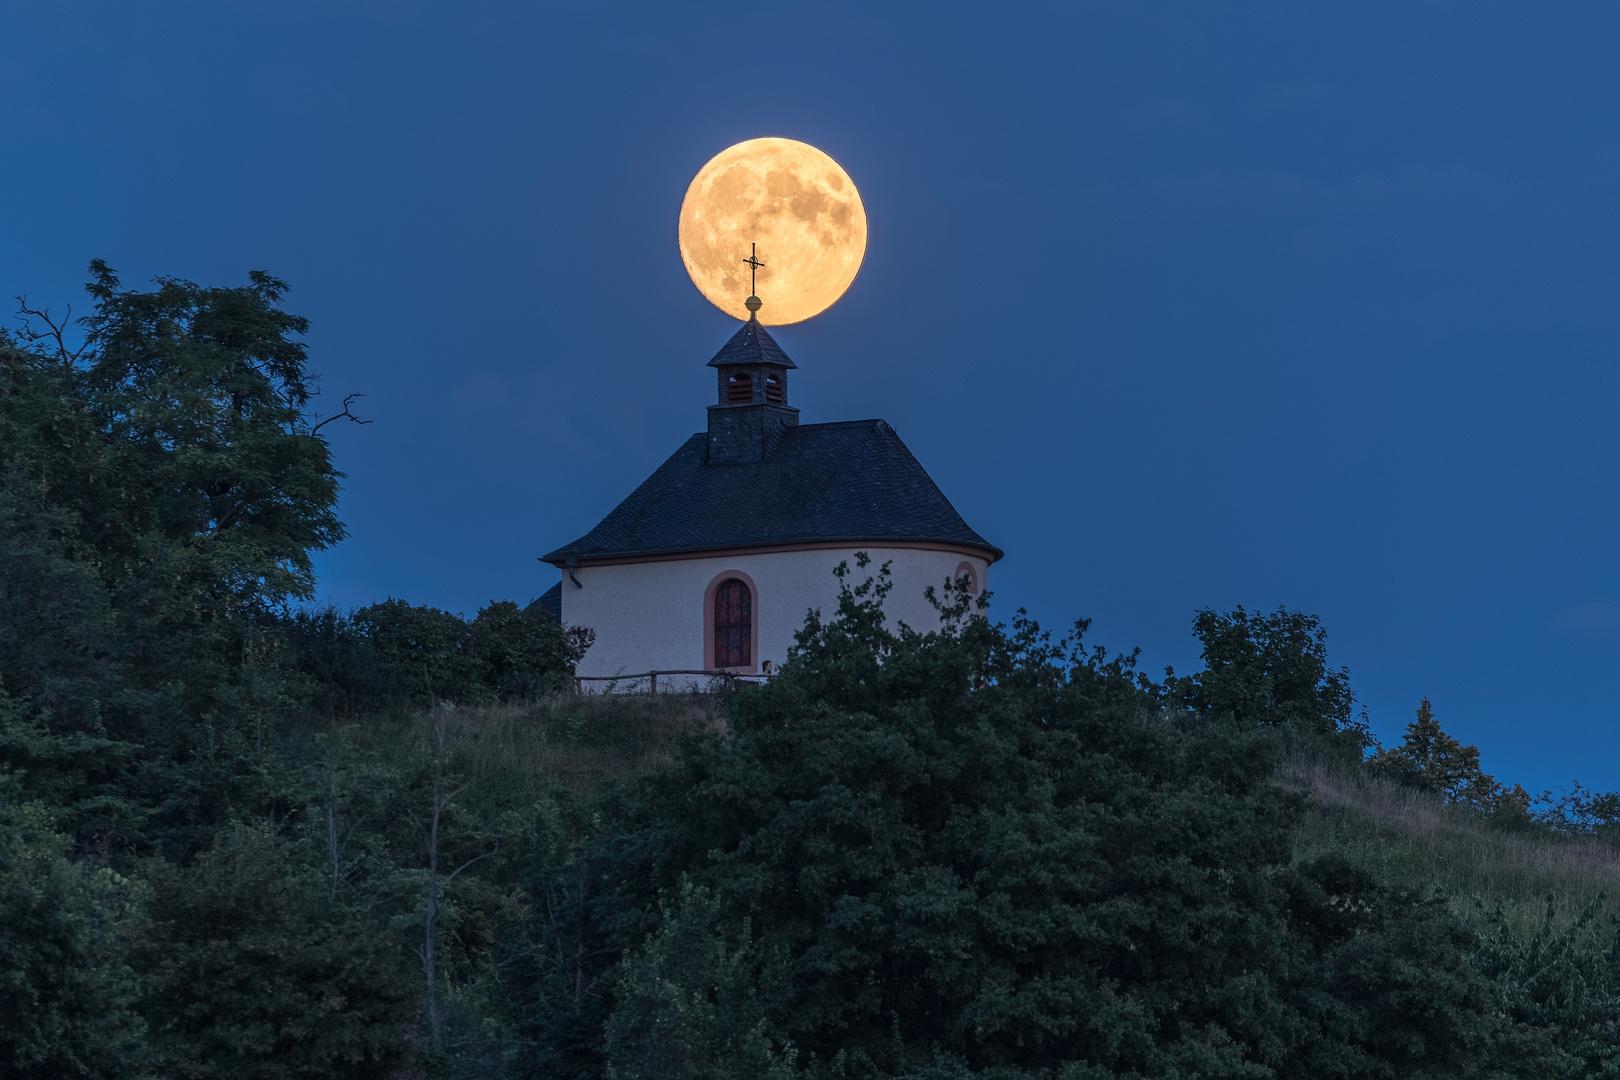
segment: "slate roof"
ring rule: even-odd
[[[531,606],[546,614],[560,625],[562,621],[562,613],[561,582],[559,581],[532,602]]]
[[[778,365],[791,369],[797,366],[786,354],[756,319],[750,318],[733,336],[709,362],[707,366],[718,367],[725,365],[765,363]]]
[[[816,542],[938,542],[978,548],[998,560],[1003,553],[971,530],[893,430],[881,419],[787,427],[774,450],[758,463],[706,465],[707,435],[696,433],[587,535],[541,558],[561,566],[570,555],[580,558],[645,555]]]

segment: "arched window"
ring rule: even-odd
[[[753,672],[756,668],[761,654],[760,635],[760,590],[746,571],[731,566],[721,570],[712,577],[704,592],[701,610],[703,669]]]
[[[747,404],[753,401],[753,385],[751,377],[748,373],[740,373],[730,377],[727,382],[727,404]]]
[[[963,560],[958,566],[953,576],[953,583],[963,586],[965,592],[970,595],[977,595],[979,591],[978,577],[972,564]]]
[[[713,666],[718,669],[752,666],[751,650],[753,613],[751,591],[743,581],[734,578],[724,581],[715,592],[713,604]]]

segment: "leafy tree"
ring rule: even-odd
[[[455,700],[471,679],[471,666],[461,647],[467,632],[465,619],[453,613],[392,598],[355,611],[353,618],[374,649],[381,674],[393,697],[422,701]]]
[[[564,630],[536,601],[523,608],[510,601],[494,601],[480,610],[467,629],[466,649],[479,682],[494,698],[504,701],[525,700],[571,688],[569,677],[593,638]]]
[[[141,1011],[148,1021],[158,1060],[173,1074],[186,1077],[278,1078],[313,1075],[356,1078],[393,1076],[404,1061],[414,1002],[401,949],[363,917],[326,902],[319,882],[308,879],[273,834],[246,827],[233,829],[189,868],[154,859],[148,866],[146,916],[131,952],[144,981]]]
[[[761,963],[748,919],[734,935],[729,935],[718,903],[710,892],[683,880],[679,897],[645,948],[628,956],[618,968],[622,997],[606,1026],[606,1039],[611,1060],[606,1073],[609,1080],[784,1080],[796,1075],[794,1049],[775,1045],[756,987]]]
[[[0,340],[0,578],[7,617],[0,621],[0,680],[23,720],[5,741],[8,764],[26,770],[25,783],[79,809],[70,823],[83,843],[94,834],[117,846],[171,845],[178,851],[201,844],[226,805],[262,801],[267,724],[292,704],[281,679],[264,668],[275,651],[254,619],[311,593],[311,554],[344,535],[334,511],[338,479],[325,443],[303,416],[313,390],[305,369],[304,320],[280,309],[285,284],[259,272],[243,287],[219,289],[161,277],[152,291],[127,290],[100,261],[91,264],[93,306],[77,349],[67,344],[72,327],[25,308],[28,329]]]
[[[1620,792],[1595,792],[1577,782],[1555,799],[1550,791],[1531,801],[1537,806],[1532,815],[1538,823],[1556,832],[1596,835],[1613,841],[1620,833]]]
[[[311,715],[333,722],[352,719],[385,709],[392,702],[409,700],[411,694],[396,691],[382,667],[373,641],[353,615],[332,607],[295,610],[279,620],[276,629],[282,648],[282,668],[289,682],[308,703]]]
[[[1433,714],[1431,702],[1426,697],[1421,701],[1416,717],[1405,730],[1401,746],[1379,750],[1370,761],[1374,770],[1405,785],[1442,796],[1449,802],[1465,804],[1486,811],[1499,811],[1516,818],[1524,818],[1530,809],[1531,799],[1521,786],[1505,787],[1481,769],[1478,747],[1464,745],[1443,731]]]
[[[658,927],[657,909],[650,892],[654,867],[667,855],[667,833],[647,823],[637,828],[636,793],[614,784],[593,793],[555,784],[535,805],[513,847],[513,878],[527,899],[526,918],[499,943],[499,1015],[507,1032],[525,1048],[513,1063],[512,1076],[551,1080],[595,1080],[605,1075],[608,1054],[603,1035],[614,1005],[614,989],[623,974],[618,966],[626,948],[636,946]],[[620,1017],[620,1028],[636,1022]]]
[[[525,701],[571,688],[572,670],[591,640],[561,627],[536,602],[522,608],[512,601],[493,601],[469,621],[459,614],[391,598],[345,615],[334,610],[294,613],[280,621],[278,629],[287,646],[290,666],[303,678],[320,714],[351,716],[402,705]]]
[[[0,661],[13,693],[42,698],[58,708],[77,704],[82,695],[93,697],[106,687],[107,671],[98,663],[108,647],[113,617],[86,533],[86,515],[101,515],[120,501],[111,481],[112,455],[79,402],[73,400],[68,372],[45,357],[11,346],[0,333],[0,593],[9,616],[0,624]]]
[[[1203,671],[1178,679],[1168,667],[1162,692],[1167,704],[1245,723],[1278,726],[1319,747],[1358,759],[1371,742],[1364,718],[1357,716],[1347,670],[1328,665],[1325,633],[1317,617],[1281,608],[1271,615],[1251,613],[1240,607],[1227,614],[1202,609],[1194,619],[1194,633],[1202,644]]]
[[[443,1053],[446,1018],[443,998],[446,976],[439,952],[441,935],[458,912],[449,894],[450,887],[463,872],[479,862],[498,853],[498,846],[468,854],[467,849],[481,847],[482,837],[473,823],[466,821],[456,801],[469,785],[450,772],[447,726],[442,722],[435,725],[431,757],[420,793],[422,805],[406,804],[405,811],[421,842],[424,864],[420,874],[419,935],[415,948],[424,976],[424,1006],[428,1028],[428,1041],[434,1055]]]
[[[392,601],[348,615],[293,610],[313,589],[311,554],[343,536],[334,509],[339,476],[308,409],[314,390],[306,369],[305,320],[282,309],[283,282],[256,272],[242,288],[213,288],[161,277],[150,290],[127,290],[103,263],[92,264],[92,313],[77,326],[30,310],[24,331],[0,335],[0,762],[15,793],[70,830],[83,865],[119,867],[152,902],[127,958],[145,986],[141,1007],[162,1069],[177,1075],[377,1074],[401,1062],[417,996],[399,963],[410,954],[385,916],[413,920],[409,770],[374,763],[341,738],[322,748],[318,720],[363,716],[427,701],[526,700],[564,686],[581,646],[536,607],[494,602],[472,618]],[[0,918],[83,970],[56,971],[17,945],[10,977],[15,1000],[39,1003],[16,1018],[17,1059],[95,1071],[103,1067],[63,1017],[119,970],[111,944],[104,964],[51,937],[34,919],[51,901],[81,944],[110,934],[95,891],[53,837],[31,826],[5,840]],[[463,876],[452,891],[432,888],[460,983],[487,967],[497,934],[488,911],[513,904],[510,885]],[[57,1027],[68,1057],[44,1057],[26,1027]],[[142,1018],[108,997],[105,1022],[139,1031]],[[504,810],[463,823],[480,836]],[[240,827],[240,820],[277,822],[269,833]],[[23,866],[39,880],[23,891]],[[618,952],[591,960],[609,969]],[[139,1057],[115,1050],[115,1065]]]
[[[1341,857],[1331,856],[1297,867],[1279,878],[1287,892],[1290,950],[1284,993],[1296,1016],[1297,1042],[1283,1075],[1322,1077],[1546,1077],[1558,1075],[1571,1063],[1545,1031],[1521,1022],[1528,1017],[1502,1015],[1495,985],[1473,962],[1475,935],[1450,913],[1444,899],[1389,887]]]
[[[307,332],[308,320],[280,310],[286,283],[256,270],[244,287],[202,287],[174,278],[159,278],[154,292],[125,290],[112,270],[98,260],[91,264],[94,312],[85,320],[87,359],[82,378],[91,415],[118,457],[126,500],[120,531],[129,557],[158,560],[182,582],[196,582],[196,591],[178,590],[191,603],[205,602],[223,614],[232,606],[272,605],[285,598],[311,596],[313,574],[310,553],[343,538],[343,529],[334,512],[338,478],[324,441],[310,431],[303,413],[313,390],[306,369],[306,348],[294,338]],[[156,538],[168,541],[159,552],[149,547]]]
[[[76,804],[86,812],[105,791],[99,782],[120,765],[116,747],[106,738],[101,703],[120,693],[115,612],[92,536],[92,521],[115,512],[121,498],[112,480],[113,456],[74,390],[73,369],[50,356],[18,346],[0,330],[0,614],[0,761],[19,771],[14,778],[22,797],[54,806]]]
[[[48,813],[39,805],[11,803],[6,781],[0,778],[0,1073],[20,1080],[70,1077],[107,1078],[134,1076],[139,1066],[143,1024],[133,1008],[137,990],[134,974],[120,956],[114,917],[118,904],[119,879],[108,870],[87,873],[63,857],[68,840],[52,829]]]
[[[1620,1075],[1620,954],[1620,925],[1613,919],[1600,919],[1601,900],[1593,904],[1571,924],[1557,925],[1550,896],[1543,923],[1529,936],[1513,929],[1500,909],[1489,913],[1473,954],[1474,965],[1495,984],[1497,1004],[1507,1016],[1544,1032],[1560,1050],[1558,1067],[1549,1068],[1545,1076],[1571,1079]]]

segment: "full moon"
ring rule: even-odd
[[[866,246],[867,222],[861,199],[850,177],[830,156],[808,144],[784,138],[758,138],[727,147],[702,167],[688,188],[679,215],[678,240],[683,261],[696,287],[715,305],[740,320],[750,318],[744,302],[750,294],[750,244],[758,246],[757,294],[763,301],[758,321],[770,325],[792,324],[817,315],[838,300],[858,274]]]

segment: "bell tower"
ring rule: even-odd
[[[773,451],[784,428],[798,425],[799,410],[788,405],[787,372],[796,366],[755,318],[749,319],[707,365],[717,370],[718,401],[708,407],[708,464],[716,465],[758,462]]]
[[[784,429],[798,425],[799,410],[788,405],[786,372],[797,367],[758,321],[757,314],[762,304],[757,295],[750,295],[745,302],[751,316],[707,365],[717,370],[718,403],[708,407],[707,465],[743,464],[761,461],[774,450]]]

